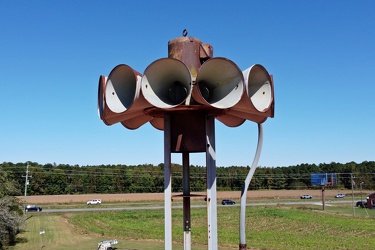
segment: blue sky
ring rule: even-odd
[[[97,89],[99,75],[107,75],[116,65],[125,63],[142,73],[152,61],[168,56],[168,41],[181,36],[183,29],[188,29],[189,35],[213,46],[215,56],[225,57],[233,61],[243,70],[256,63],[262,64],[274,76],[275,88],[275,117],[264,122],[264,144],[259,166],[286,166],[304,163],[357,162],[374,160],[375,122],[374,100],[375,88],[374,74],[375,68],[375,1],[132,1],[0,1],[0,28],[1,32],[0,61],[1,82],[0,106],[0,162],[27,162],[88,165],[113,164],[158,164],[163,162],[163,133],[147,124],[136,130],[127,130],[121,125],[106,126],[97,116]],[[217,166],[251,165],[257,142],[257,125],[248,121],[238,128],[229,128],[216,121],[216,136]],[[204,153],[191,154],[190,164],[205,166]],[[172,162],[181,163],[181,154],[173,154]]]

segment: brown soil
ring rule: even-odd
[[[79,203],[86,202],[93,199],[100,199],[104,202],[124,202],[147,201],[164,201],[164,193],[132,193],[130,194],[96,194],[74,195],[62,195],[28,196],[26,198],[27,203],[32,204],[64,203]],[[289,198],[297,198],[301,195],[305,194],[309,194],[315,197],[321,197],[323,191],[319,190],[260,190],[256,191],[248,191],[247,194],[248,199],[253,199],[270,198],[274,199]],[[240,199],[241,191],[226,191],[224,192],[217,192],[217,200],[226,199]],[[326,199],[332,199],[337,193],[343,193],[347,195],[351,195],[351,191],[331,190],[326,190],[325,195]],[[194,193],[194,195],[200,195],[192,199],[202,199],[206,193]],[[25,197],[21,196],[18,198],[22,199]],[[181,195],[180,194],[172,194],[174,195]],[[176,199],[180,197],[173,197]]]

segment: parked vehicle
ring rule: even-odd
[[[225,199],[223,200],[222,201],[222,205],[233,205],[236,203],[234,201],[226,199]]]
[[[356,206],[357,207],[361,207],[362,208],[367,207],[367,202],[365,201],[357,201]]]
[[[25,206],[25,211],[28,212],[34,211],[39,212],[40,212],[42,211],[42,207],[34,205],[29,205]]]
[[[345,196],[345,194],[338,194],[334,197],[337,198],[344,198]]]
[[[307,194],[305,194],[299,197],[302,199],[312,199],[312,196]]]
[[[112,245],[117,244],[118,244],[118,241],[116,240],[104,240],[106,241],[102,241],[98,243],[98,246],[97,250],[110,250],[115,249],[117,248],[112,248]]]
[[[101,199],[94,199],[89,201],[88,200],[87,205],[97,205],[101,204]]]

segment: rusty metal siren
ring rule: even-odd
[[[239,102],[227,111],[227,115],[233,116],[253,121],[257,123],[262,123],[269,117],[274,117],[274,95],[273,82],[272,78],[267,71],[261,64],[256,64],[243,71],[243,74],[245,82],[245,91],[241,98]]]
[[[192,81],[190,72],[186,65],[177,59],[169,58],[163,58],[155,61],[148,66],[145,70],[141,82],[142,92],[146,100],[155,107],[162,109],[170,109],[187,102],[189,102],[189,98],[191,94],[191,83]]]
[[[106,83],[108,77],[106,76],[100,75],[99,79],[98,88],[98,114],[99,118],[103,120],[103,116],[105,107],[105,99],[104,95]]]
[[[214,132],[211,123],[214,115],[217,120],[230,127],[236,127],[248,120],[258,123],[259,136],[256,156],[255,157],[248,176],[245,181],[244,190],[247,190],[259,159],[263,139],[262,124],[269,117],[274,117],[274,85],[272,77],[262,65],[256,64],[243,71],[231,60],[221,57],[213,58],[213,48],[210,44],[203,45],[199,39],[186,37],[188,31],[184,30],[183,37],[174,39],[168,43],[168,58],[159,59],[153,62],[147,67],[142,75],[127,65],[121,64],[115,67],[108,76],[100,75],[98,90],[98,115],[106,125],[111,125],[119,122],[128,129],[136,129],[148,122],[157,129],[164,130],[164,118],[168,111],[172,113],[166,120],[172,128],[172,121],[176,128],[167,132],[171,146],[173,143],[175,152],[207,152],[207,140]],[[245,224],[246,194],[243,190],[241,196],[240,237],[240,249],[246,249]],[[195,123],[197,130],[191,130],[189,122]],[[210,114],[210,122],[205,121]],[[189,139],[181,138],[182,134]],[[215,165],[213,160],[209,164]],[[214,239],[211,243],[215,245]]]
[[[120,122],[128,129],[134,129],[138,128],[149,121],[153,117],[150,117],[144,113],[144,109],[152,106],[146,100],[141,93],[141,79],[142,75],[127,65],[123,64],[120,64],[111,71],[105,84],[104,101],[104,111],[101,118],[108,126]]]
[[[262,124],[268,117],[274,117],[274,90],[273,79],[262,65],[256,64],[243,71],[233,62],[227,58],[219,57],[212,58],[212,47],[208,56],[202,58],[196,47],[201,48],[201,41],[184,38],[182,39],[175,39],[169,42],[169,57],[156,60],[147,67],[142,75],[128,65],[120,64],[111,71],[108,77],[100,75],[98,91],[98,115],[106,125],[111,125],[119,122],[128,129],[136,129],[148,122],[159,130],[164,130],[164,113],[169,111],[201,109],[208,113],[214,114],[217,120],[230,127],[238,127],[247,120]],[[179,53],[186,47],[190,48],[189,54]],[[197,58],[203,60],[191,60]]]
[[[145,69],[141,82],[142,92],[146,100],[152,105],[157,108],[164,109],[172,109],[182,104],[189,105],[191,94],[191,73],[184,63],[176,59],[170,58],[163,58],[157,60],[152,63]],[[150,120],[150,124],[157,129],[162,130],[164,129],[164,117],[154,117]]]
[[[218,109],[229,109],[236,105],[240,100],[244,92],[244,80],[242,72],[235,63],[228,59],[219,57],[212,58],[203,63],[197,75],[196,84],[193,88],[193,97],[198,103]],[[220,115],[215,118],[228,126],[233,127],[241,125],[246,119],[231,115]]]

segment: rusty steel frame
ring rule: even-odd
[[[204,118],[204,140],[206,157],[206,170],[207,178],[206,182],[207,192],[206,196],[207,212],[207,230],[208,250],[218,250],[217,223],[217,201],[216,178],[216,160],[214,115],[201,114]],[[173,118],[173,113],[166,113],[164,116],[164,205],[165,227],[165,250],[172,250],[172,190],[171,161],[172,145],[176,145],[173,141],[179,138],[172,136],[173,127],[180,122]],[[191,211],[190,197],[193,196],[190,192],[189,152],[185,151],[181,151],[182,155],[183,169],[183,219],[184,241],[184,250],[191,250]],[[183,137],[184,130],[180,131]],[[188,114],[185,118],[189,118]]]

